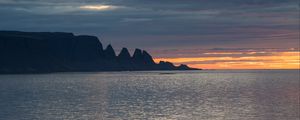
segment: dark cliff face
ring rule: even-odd
[[[128,48],[123,48],[118,57],[110,44],[104,51],[102,45],[97,37],[84,35],[76,36],[71,33],[53,32],[28,32],[6,31],[0,31],[0,73],[31,73],[50,72],[87,71],[97,71],[144,70],[188,70],[192,69],[184,65],[177,67],[168,62],[160,62],[158,65],[154,62],[150,54],[137,48],[131,58]]]
[[[102,45],[96,37],[92,36],[75,36],[73,42],[73,46],[69,46],[65,45],[67,47],[73,47],[72,49],[73,55],[72,53],[72,58],[73,60],[84,61],[95,61],[95,62],[100,60],[103,59],[104,55],[104,51],[103,50]]]

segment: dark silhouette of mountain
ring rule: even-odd
[[[151,70],[196,70],[185,65],[175,66],[169,62],[160,62],[157,64],[153,61],[152,56],[144,50],[136,49],[132,57],[126,47],[122,49],[119,55],[116,54],[112,46],[110,44],[104,49],[97,37],[84,35],[77,36],[71,33],[57,32],[30,32],[8,31],[0,31],[0,74],[21,73],[37,73],[60,72],[77,72],[100,71],[116,71]]]
[[[112,59],[116,59],[116,54],[112,46],[109,44],[104,51],[105,58]]]

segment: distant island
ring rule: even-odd
[[[160,61],[159,63],[155,63],[150,54],[144,50],[139,49],[135,49],[133,55],[131,56],[127,48],[123,48],[118,56],[111,45],[108,45],[104,50],[102,44],[97,37],[85,35],[74,35],[73,33],[57,32],[31,32],[9,31],[0,31],[0,74],[11,74],[40,73],[63,72],[85,72],[108,71],[136,71],[159,70],[200,70],[195,68],[191,68],[185,65],[176,66],[169,62]]]

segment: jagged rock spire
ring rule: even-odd
[[[115,52],[112,46],[110,45],[112,44],[109,44],[104,51],[105,57],[111,59],[111,58],[115,58],[116,56]]]
[[[135,49],[133,56],[133,58],[138,58],[142,56],[142,50],[140,49]]]
[[[119,59],[129,59],[127,60],[131,59],[130,53],[129,52],[127,48],[122,48],[122,49],[119,55],[118,56]]]
[[[134,53],[132,57],[133,61],[137,63],[138,64],[143,64],[144,63],[143,58],[142,50],[138,49],[135,49]]]
[[[146,64],[151,64],[149,65],[155,64],[155,63],[152,57],[147,51],[143,50],[142,55],[143,53],[143,60],[144,60]]]

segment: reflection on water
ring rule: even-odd
[[[124,119],[150,119],[203,120],[289,120],[299,120],[299,70],[272,70],[253,71],[249,70],[237,71],[230,70],[228,71],[199,71],[173,72],[144,72],[124,72],[102,73],[75,73],[53,74],[31,75],[0,75],[0,120],[17,120],[24,119],[28,120],[37,119],[45,120],[62,119],[82,120],[91,119],[107,120]]]

